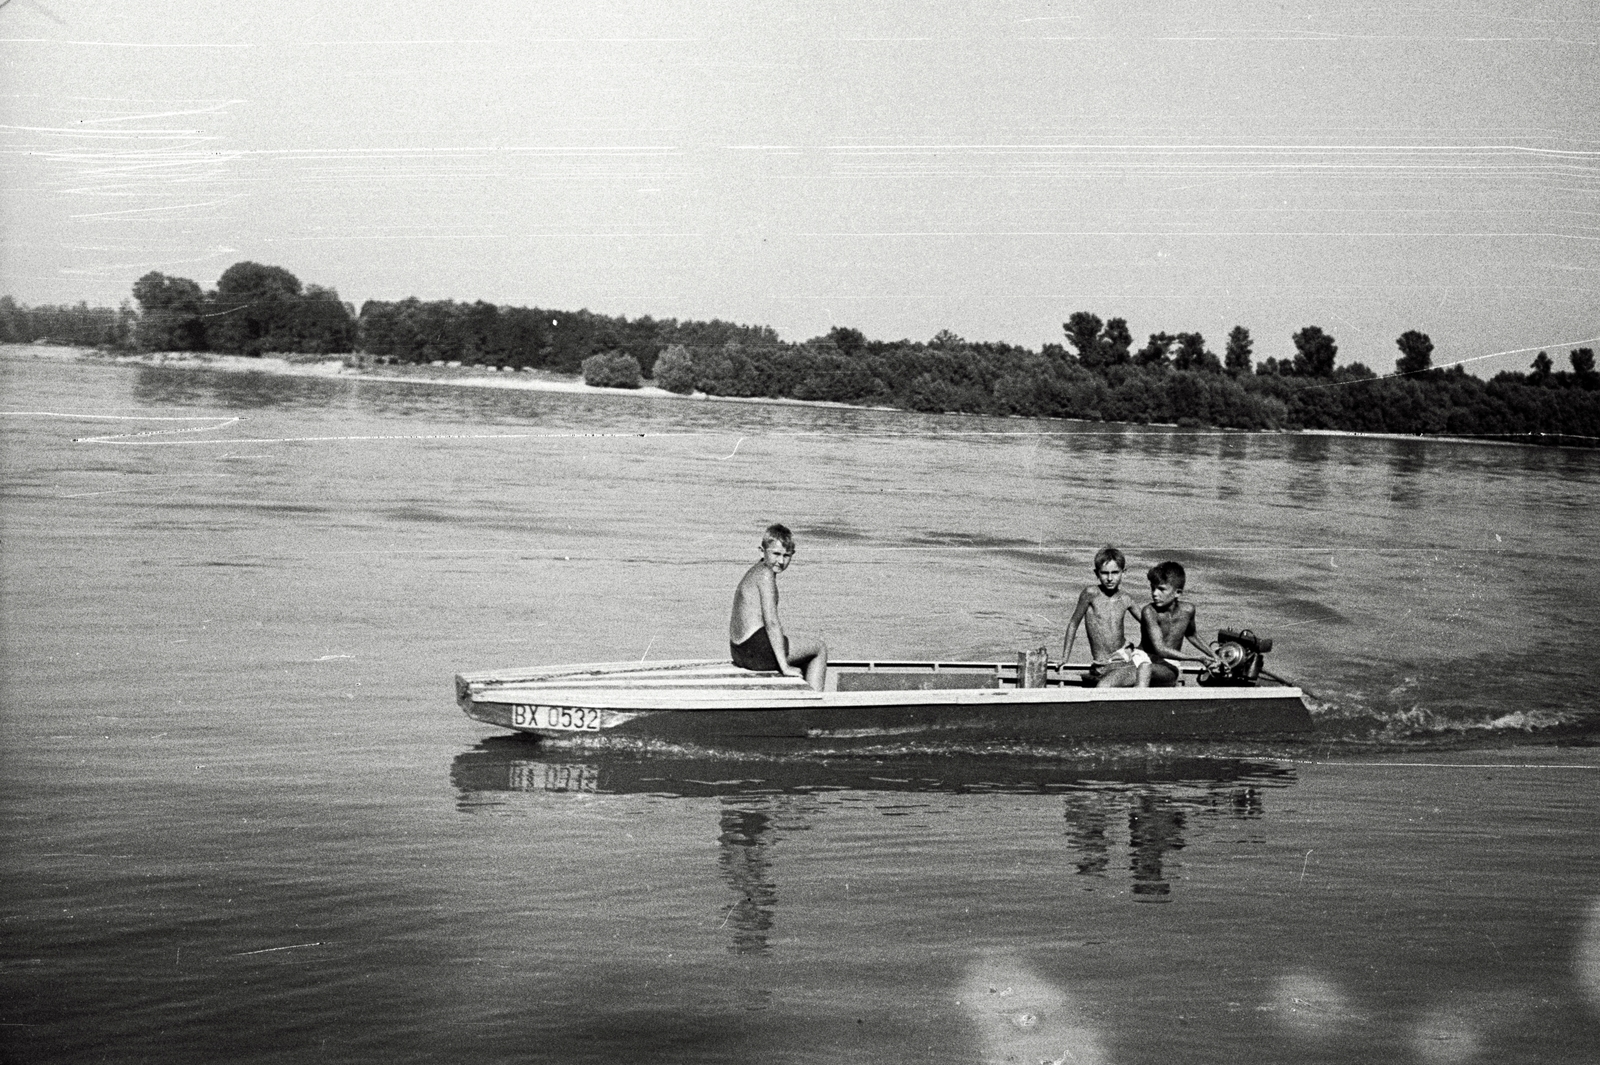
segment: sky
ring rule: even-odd
[[[415,297],[767,325],[796,342],[844,325],[881,340],[927,340],[940,331],[1034,347],[1063,340],[1061,325],[1076,310],[1126,319],[1138,343],[1150,332],[1200,331],[1219,354],[1233,325],[1251,330],[1257,358],[1292,356],[1292,333],[1314,323],[1338,339],[1340,360],[1392,371],[1398,334],[1416,328],[1434,339],[1434,360],[1487,375],[1600,339],[1600,7],[1591,0],[1388,0],[1384,4],[1250,0],[995,0],[816,0],[445,0],[282,0],[269,6],[217,0],[0,0],[0,291],[25,303],[118,304],[149,270],[212,285],[236,261],[275,264],[354,303]]]

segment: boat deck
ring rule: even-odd
[[[1039,737],[1073,735],[1163,736],[1304,731],[1312,726],[1299,688],[1282,685],[1204,686],[1187,670],[1180,686],[1161,688],[1096,688],[1085,684],[1086,665],[1051,664],[1019,656],[1016,662],[942,662],[891,660],[843,660],[829,664],[824,691],[812,690],[802,678],[740,669],[725,661],[681,661],[642,663],[594,663],[466,673],[456,676],[457,702],[469,716],[487,723],[550,737],[588,731],[692,737],[713,734],[760,738],[835,738],[921,731]]]

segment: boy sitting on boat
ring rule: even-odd
[[[1195,607],[1179,599],[1186,582],[1184,566],[1174,561],[1164,561],[1149,570],[1147,576],[1151,589],[1151,602],[1140,611],[1141,633],[1141,649],[1152,661],[1146,680],[1136,686],[1172,686],[1177,684],[1180,676],[1179,661],[1198,661],[1209,664],[1215,661],[1213,653],[1196,639]],[[1185,641],[1200,651],[1199,655],[1182,653]]]
[[[734,594],[729,633],[731,659],[736,666],[753,671],[777,671],[788,677],[802,675],[814,690],[822,690],[826,674],[828,651],[823,641],[796,636],[791,640],[783,631],[778,612],[777,576],[787,568],[795,552],[793,534],[783,524],[771,524],[765,531],[761,544],[762,557],[742,577]]]
[[[1094,568],[1097,584],[1082,588],[1063,642],[1063,662],[1069,661],[1080,625],[1085,623],[1092,660],[1085,680],[1099,687],[1148,686],[1152,661],[1150,656],[1126,639],[1124,623],[1129,614],[1138,619],[1138,606],[1132,596],[1120,588],[1126,564],[1123,552],[1108,544],[1094,556]]]

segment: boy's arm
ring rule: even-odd
[[[1159,614],[1152,605],[1147,604],[1137,613],[1141,634],[1141,646],[1151,658],[1154,663],[1165,660],[1167,652],[1163,633],[1159,623]]]
[[[1210,665],[1216,661],[1216,657],[1211,648],[1199,640],[1196,634],[1196,615],[1192,608],[1189,615],[1184,638],[1201,653],[1199,660]]]
[[[1177,637],[1176,646],[1169,646],[1159,622],[1159,613],[1153,605],[1144,607],[1141,615],[1145,648],[1154,661],[1169,660],[1175,663],[1179,661],[1198,661],[1208,663],[1215,657],[1194,638],[1193,613],[1190,612],[1185,624],[1186,631]],[[1202,655],[1185,654],[1182,648],[1186,638],[1202,651]]]
[[[1183,637],[1178,637],[1178,648],[1170,647],[1166,641],[1166,635],[1160,624],[1160,614],[1153,605],[1145,605],[1140,614],[1142,637],[1142,646],[1153,662],[1170,661],[1174,669],[1179,669],[1176,662],[1190,660],[1194,657],[1181,652]]]
[[[1066,633],[1064,637],[1062,659],[1063,664],[1069,661],[1069,657],[1079,629],[1087,612],[1089,601],[1090,589],[1084,589],[1080,594]]]
[[[781,673],[786,676],[799,676],[802,672],[789,663],[785,638],[779,618],[775,577],[768,571],[763,571],[758,581],[759,595],[763,625]]]
[[[1199,641],[1193,633],[1189,633],[1186,638],[1195,648],[1201,652],[1200,660],[1209,664],[1216,662],[1216,655],[1210,647]]]

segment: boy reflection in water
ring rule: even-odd
[[[1164,879],[1163,858],[1166,853],[1184,848],[1182,833],[1185,822],[1183,812],[1164,796],[1145,794],[1138,796],[1129,816],[1129,831],[1131,855],[1130,867],[1134,881],[1133,890],[1134,895],[1167,896],[1172,886]]]
[[[1110,866],[1111,846],[1108,831],[1112,809],[1128,801],[1129,868],[1133,882],[1132,892],[1137,896],[1151,896],[1150,901],[1164,901],[1172,886],[1165,877],[1164,860],[1167,854],[1184,848],[1185,813],[1170,797],[1157,793],[1120,796],[1111,801],[1099,796],[1067,797],[1064,813],[1070,845],[1078,854],[1076,873],[1083,876],[1104,876]],[[1233,816],[1250,816],[1240,812],[1236,801],[1230,801]]]
[[[739,899],[729,909],[726,922],[734,930],[732,952],[765,954],[768,950],[767,934],[774,925],[773,911],[777,903],[775,887],[771,880],[770,860],[766,852],[772,829],[770,815],[760,811],[725,807],[721,814],[721,831],[719,837],[719,863]]]
[[[1103,875],[1108,868],[1110,859],[1107,831],[1109,819],[1102,799],[1093,795],[1079,798],[1068,797],[1064,816],[1068,824],[1067,836],[1072,847],[1081,855],[1076,864],[1077,874],[1082,875]]]

